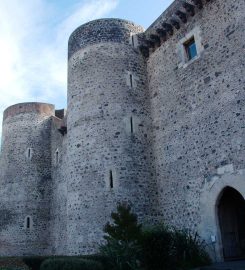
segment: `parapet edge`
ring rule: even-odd
[[[8,118],[23,113],[34,113],[32,112],[39,114],[49,115],[51,116],[55,114],[55,106],[52,104],[36,102],[28,102],[24,103],[21,103],[15,104],[5,109],[3,115],[3,121],[4,121]]]
[[[68,43],[68,59],[76,52],[82,48],[87,47],[85,46],[96,44],[102,42],[113,42],[124,43],[128,44],[129,42],[130,33],[138,34],[144,32],[145,29],[141,26],[134,23],[130,21],[122,19],[110,18],[102,18],[104,19],[99,19],[88,22],[80,26],[73,31],[69,38]]]

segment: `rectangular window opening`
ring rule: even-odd
[[[58,164],[59,160],[59,151],[57,150],[55,154],[55,163]]]
[[[132,89],[133,85],[133,76],[134,75],[130,74],[130,86]]]
[[[195,40],[194,36],[192,37],[183,44],[185,48],[185,50],[187,57],[188,61],[192,60],[193,58],[197,56],[197,49]]]
[[[133,135],[134,132],[133,121],[133,117],[130,117],[130,130]]]
[[[111,169],[110,172],[109,176],[110,186],[111,190],[114,186],[113,179],[113,174]]]
[[[26,228],[29,229],[30,229],[30,217],[27,217],[26,224]]]
[[[28,148],[28,158],[31,158],[31,150],[32,149]]]
[[[135,47],[134,36],[132,34],[131,39],[133,47]]]

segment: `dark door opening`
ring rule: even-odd
[[[218,215],[221,234],[223,247],[223,254],[225,260],[245,258],[245,200],[239,192],[234,189],[230,187],[226,187],[223,191],[222,195],[218,204]]]

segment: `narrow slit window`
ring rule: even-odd
[[[187,60],[189,61],[193,59],[193,58],[197,56],[197,50],[196,43],[194,37],[194,36],[188,40],[184,43],[185,51],[187,56]]]
[[[133,121],[133,117],[130,117],[130,129],[131,133],[134,133]]]
[[[58,164],[59,160],[59,152],[60,151],[56,150],[55,155],[55,163]]]
[[[135,47],[134,36],[133,34],[131,37],[132,46]]]
[[[31,156],[31,148],[28,148],[28,157],[30,160]]]
[[[110,171],[109,177],[110,185],[111,190],[114,186],[113,175],[112,170],[110,170]]]
[[[32,218],[28,217],[26,219],[26,229],[30,229],[31,225],[31,219]]]
[[[26,224],[27,229],[31,228],[30,227],[30,217],[27,217]]]
[[[134,75],[130,74],[130,86],[132,89],[133,85],[133,76]]]

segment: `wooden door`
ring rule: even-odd
[[[244,253],[245,231],[245,203],[243,198],[240,193],[235,190],[231,188],[226,188],[223,192],[222,196],[219,203],[218,208],[219,221],[222,239],[223,250],[223,254],[225,259],[232,259],[239,258],[243,257]]]

